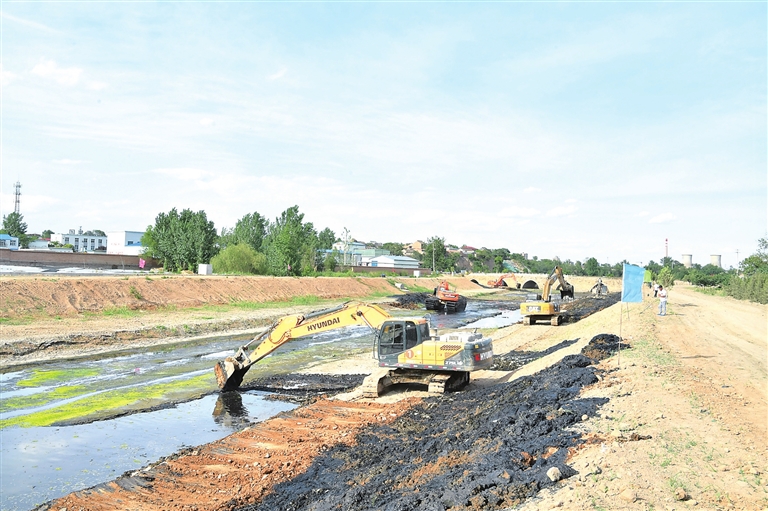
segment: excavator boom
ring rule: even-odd
[[[270,326],[269,329],[240,348],[234,357],[228,357],[214,367],[219,387],[224,391],[238,388],[250,366],[259,361],[292,339],[353,325],[366,325],[375,331],[386,320],[391,319],[391,315],[376,305],[357,302],[348,302],[337,307],[303,315],[290,315],[282,318]],[[249,356],[248,349],[253,342],[260,342],[255,350]]]

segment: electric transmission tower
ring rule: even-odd
[[[19,181],[18,180],[15,184],[15,202],[14,211],[16,214],[20,214],[20,199],[21,191],[20,193],[21,185]]]

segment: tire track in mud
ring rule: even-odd
[[[568,464],[569,453],[587,441],[573,427],[585,417],[594,416],[607,398],[579,398],[580,389],[599,380],[599,370],[592,365],[596,360],[583,355],[567,355],[562,361],[534,375],[498,385],[422,399],[412,398],[392,404],[373,402],[352,403],[324,398],[204,446],[185,449],[141,470],[127,473],[115,480],[40,506],[38,510],[69,509],[224,510],[255,511],[279,509],[292,511],[357,510],[502,510],[535,495],[538,491],[576,473]],[[606,357],[616,350],[616,336],[596,335],[583,352]],[[342,381],[337,387],[345,387],[352,381]],[[283,384],[275,380],[264,386]]]

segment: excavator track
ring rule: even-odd
[[[459,390],[469,383],[469,372],[456,372],[454,373],[443,373],[435,374],[429,383],[428,390],[429,394],[437,395],[445,393],[447,391],[454,391]]]
[[[374,371],[372,374],[365,378],[361,386],[362,390],[362,396],[365,398],[375,399],[384,392],[385,388],[392,385],[390,375],[391,369],[386,368],[382,368]]]
[[[422,370],[394,369],[380,368],[364,379],[361,386],[363,398],[375,399],[382,395],[390,387],[397,384],[412,384],[427,385],[429,394],[438,395],[446,392],[459,390],[468,384],[470,377],[468,371],[444,372],[434,372]]]

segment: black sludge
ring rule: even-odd
[[[396,511],[429,510],[495,510],[516,505],[545,487],[554,484],[546,474],[550,468],[557,467],[565,478],[576,473],[566,465],[568,450],[582,442],[579,433],[565,430],[584,416],[592,416],[608,399],[579,399],[581,388],[597,381],[592,360],[582,355],[569,355],[557,364],[534,375],[508,383],[426,399],[389,425],[371,425],[361,432],[354,447],[337,446],[316,459],[305,474],[279,485],[258,504],[239,508],[249,511],[278,509],[288,511],[373,510]]]

